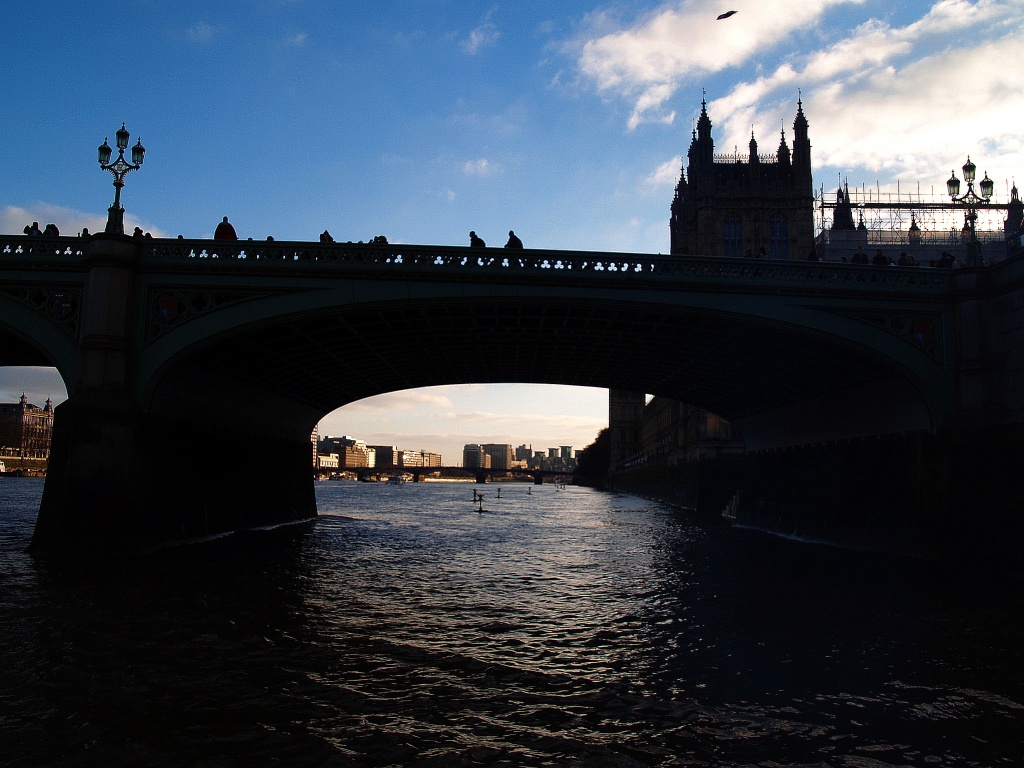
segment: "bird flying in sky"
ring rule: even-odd
[[[721,14],[717,18],[717,20],[721,20],[726,19],[730,17],[736,13],[736,10],[731,10]]]

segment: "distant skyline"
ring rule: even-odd
[[[746,151],[752,132],[762,153],[775,153],[782,131],[790,142],[798,97],[809,121],[815,188],[831,192],[841,183],[943,192],[945,181],[970,155],[1003,202],[1024,165],[1024,1],[734,0],[633,0],[500,3],[440,0],[340,4],[319,0],[171,4],[142,0],[116,14],[107,3],[27,1],[5,8],[1,123],[8,146],[0,179],[0,232],[18,235],[29,222],[56,223],[64,234],[101,230],[113,195],[112,176],[98,169],[96,147],[122,123],[148,148],[144,168],[128,175],[123,195],[128,231],[137,225],[157,236],[209,237],[222,216],[228,216],[241,237],[313,240],[326,228],[338,240],[368,240],[381,233],[393,242],[462,245],[472,228],[496,247],[513,228],[528,247],[667,253],[669,205],[705,92],[718,152]],[[459,441],[589,443],[608,416],[603,390],[488,385],[387,394],[326,415],[321,429],[377,442],[446,453]],[[64,388],[52,371],[0,370],[0,397],[64,400]]]

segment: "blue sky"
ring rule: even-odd
[[[718,151],[745,150],[753,129],[762,152],[775,152],[783,127],[789,139],[799,91],[809,123],[816,187],[900,184],[938,190],[969,155],[995,182],[998,199],[1024,168],[1024,0],[917,2],[862,0],[632,0],[505,3],[437,0],[363,3],[297,0],[182,3],[139,0],[129,5],[86,1],[12,3],[4,12],[0,119],[8,147],[0,176],[0,231],[17,234],[30,221],[55,222],[64,233],[101,228],[113,194],[112,176],[97,169],[95,148],[124,122],[148,149],[145,166],[129,176],[122,196],[127,222],[158,235],[206,237],[226,214],[243,238],[314,239],[326,228],[339,240],[365,240],[382,233],[394,242],[466,244],[470,228],[498,246],[512,227],[530,247],[667,253],[669,203],[705,90]],[[427,390],[375,398],[327,416],[322,431],[449,453],[472,441],[586,445],[606,421],[605,393],[546,387],[476,387]],[[0,371],[0,398],[64,399],[63,388],[50,372]]]

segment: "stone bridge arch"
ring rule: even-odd
[[[679,291],[635,293],[577,288],[518,289],[514,295],[499,296],[487,286],[353,283],[290,295],[260,297],[205,314],[164,333],[140,354],[140,401],[158,413],[203,414],[201,420],[245,420],[245,400],[261,403],[259,427],[295,437],[325,414],[348,403],[385,392],[435,385],[499,382],[564,384],[640,391],[693,403],[737,424],[753,448],[798,444],[817,440],[934,428],[948,417],[953,401],[949,316],[929,319],[927,338],[915,340],[914,312],[894,323],[883,307],[854,309],[805,298],[766,301],[760,296]]]

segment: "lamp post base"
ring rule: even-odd
[[[124,227],[123,222],[124,208],[116,204],[108,207],[108,217],[105,229],[105,232],[109,234],[124,234]]]

